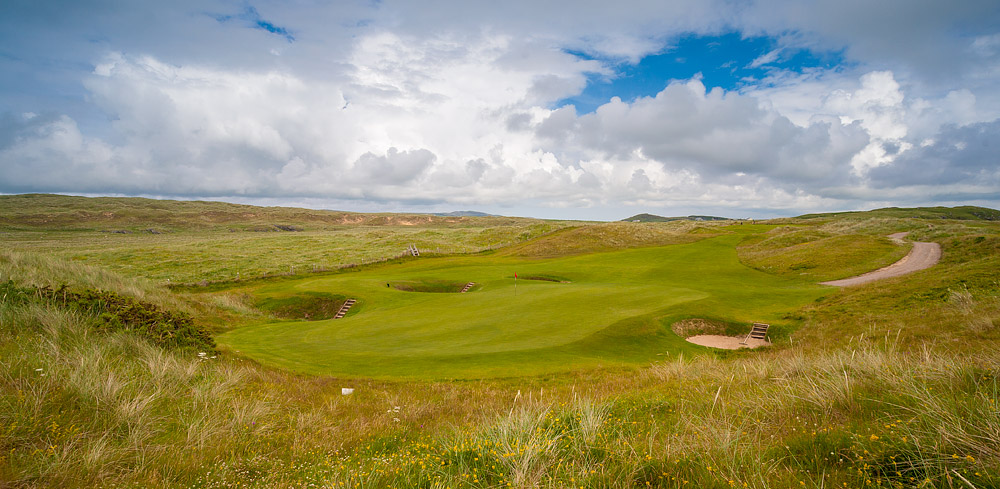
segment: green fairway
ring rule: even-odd
[[[455,257],[428,259],[363,271],[269,284],[253,291],[257,297],[277,299],[311,292],[358,299],[358,303],[345,318],[316,321],[286,321],[239,328],[218,336],[219,343],[257,361],[306,373],[351,376],[425,378],[470,378],[540,374],[583,367],[644,364],[668,354],[701,350],[670,332],[669,323],[684,317],[705,317],[737,322],[765,321],[774,323],[777,331],[791,326],[785,315],[832,290],[801,279],[776,277],[740,265],[734,248],[743,236],[730,234],[691,243],[542,260],[494,256]],[[461,295],[451,284],[477,283],[472,290]],[[527,277],[557,277],[561,280],[531,280]],[[748,225],[740,233],[752,232]]]

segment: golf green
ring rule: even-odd
[[[831,290],[812,283],[769,275],[740,265],[734,248],[743,236],[731,234],[684,244],[543,260],[495,256],[428,258],[369,270],[269,284],[253,291],[260,298],[279,298],[318,292],[354,298],[359,301],[345,318],[316,321],[285,321],[238,328],[217,337],[219,344],[263,363],[305,373],[342,376],[434,379],[534,375],[587,367],[644,364],[672,353],[704,351],[670,332],[670,322],[685,317],[707,317],[736,322],[764,321],[787,324],[786,315]],[[455,284],[453,293],[403,290],[439,290],[449,288],[441,284]],[[456,293],[467,281],[477,284],[468,293]],[[531,277],[559,277],[555,280],[538,280]]]

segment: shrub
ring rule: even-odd
[[[106,332],[127,331],[148,338],[161,347],[173,349],[190,349],[202,351],[215,351],[216,345],[212,337],[208,333],[197,326],[188,313],[164,310],[152,303],[139,300],[110,291],[86,289],[81,292],[70,291],[65,285],[57,289],[53,289],[47,286],[21,287],[11,281],[0,284],[0,296],[5,301],[16,304],[38,301],[91,314],[97,318],[99,329]]]

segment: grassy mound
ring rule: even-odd
[[[500,255],[536,258],[550,258],[641,247],[658,246],[693,242],[706,236],[705,234],[693,232],[704,228],[712,231],[708,235],[717,234],[722,227],[712,224],[696,224],[690,221],[677,221],[668,223],[627,223],[621,222],[593,224],[562,229],[536,239],[509,247],[499,252]]]
[[[785,276],[801,276],[817,281],[833,280],[859,275],[891,264],[899,260],[909,252],[910,246],[896,245],[888,237],[859,234],[837,234],[820,228],[783,226],[771,230],[766,233],[749,237],[739,247],[740,260],[746,265],[769,273]]]
[[[884,208],[867,211],[859,211],[801,215],[799,219],[822,219],[837,218],[860,219],[882,218],[903,219],[925,219],[934,220],[938,219],[957,220],[967,220],[1000,221],[1000,211],[989,208],[974,206],[959,206],[957,207],[933,207],[899,208],[894,207]]]

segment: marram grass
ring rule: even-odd
[[[844,487],[949,487],[964,478],[975,487],[997,487],[1000,457],[995,441],[1000,433],[1000,358],[995,353],[972,356],[901,353],[893,337],[868,338],[824,354],[802,355],[791,351],[725,360],[708,357],[668,359],[635,372],[606,371],[575,378],[441,384],[353,382],[357,394],[341,396],[338,381],[301,379],[233,360],[171,353],[128,335],[95,336],[86,328],[87,318],[30,305],[17,308],[3,307],[0,428],[3,433],[0,475],[8,486],[26,487]]]

